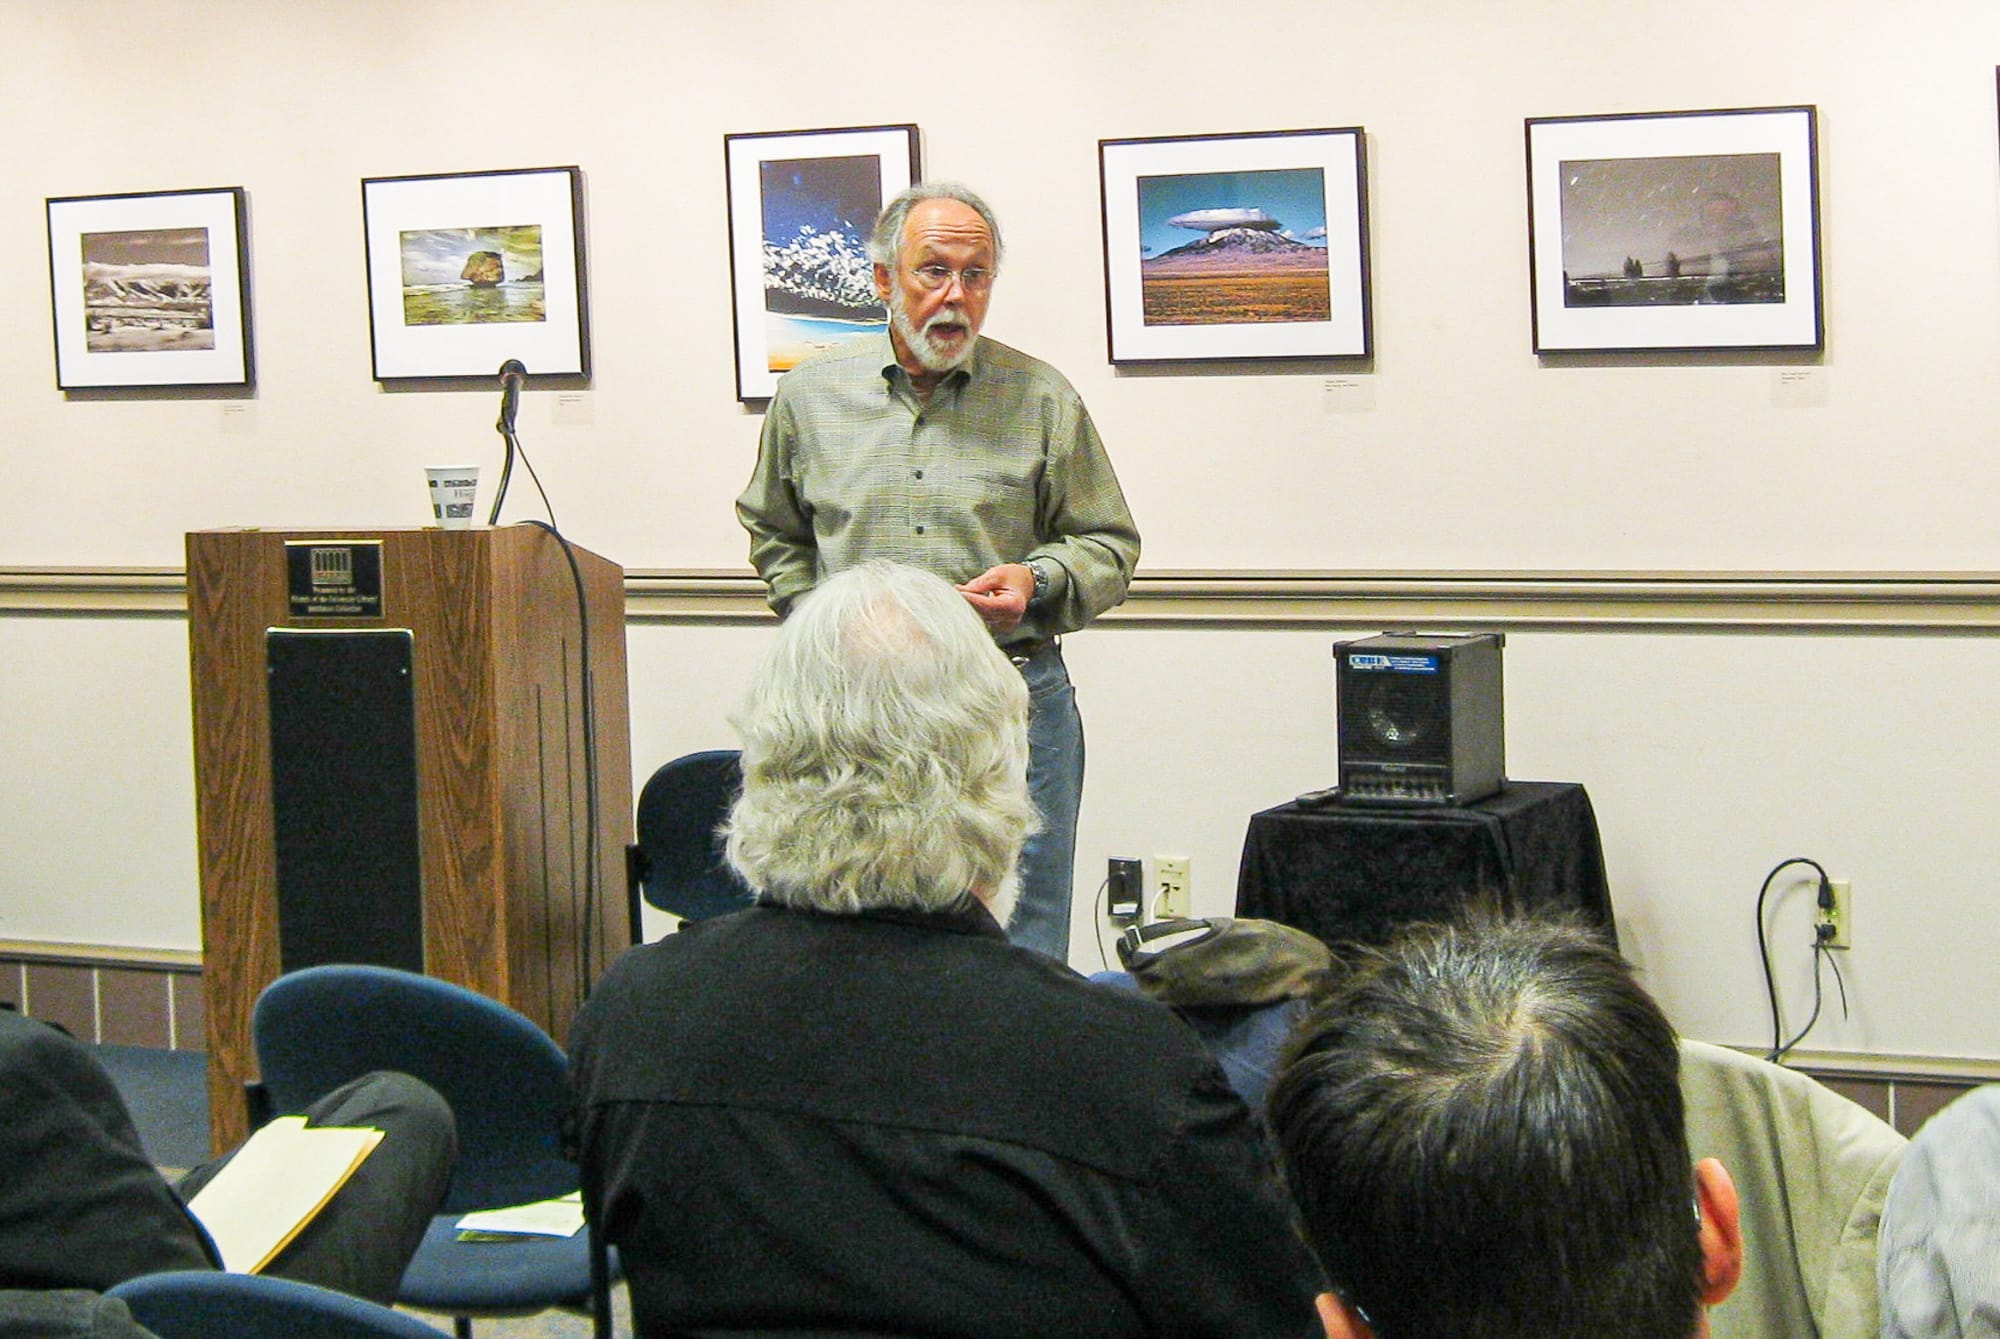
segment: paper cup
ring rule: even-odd
[[[441,527],[447,529],[465,529],[472,525],[478,478],[478,466],[455,466],[451,467],[428,467],[426,471],[434,517]]]

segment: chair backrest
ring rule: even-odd
[[[399,1071],[421,1079],[445,1097],[458,1122],[459,1158],[443,1211],[452,1213],[522,1203],[569,1193],[578,1185],[578,1169],[561,1155],[560,1124],[568,1103],[566,1054],[535,1022],[497,1001],[452,983],[391,968],[361,965],[324,965],[280,976],[262,992],[253,1011],[252,1030],[262,1082],[275,1113],[294,1112],[345,1082],[375,1070]]]
[[[331,1339],[438,1339],[438,1332],[417,1318],[341,1292],[274,1277],[207,1271],[184,1271],[143,1276],[115,1286],[108,1295],[122,1299],[136,1320],[162,1339]]]
[[[1877,1332],[1876,1251],[1882,1205],[1907,1141],[1887,1123],[1803,1073],[1718,1046],[1684,1040],[1681,1045],[1681,1078],[1691,1156],[1718,1158],[1731,1173],[1739,1195],[1745,1268],[1734,1294],[1708,1314],[1716,1339],[1873,1339]]]
[[[657,908],[689,920],[703,919],[750,906],[752,893],[727,863],[719,830],[743,784],[739,750],[710,750],[683,755],[659,767],[643,786],[637,805],[635,857],[630,865],[635,894]]]

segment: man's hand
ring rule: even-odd
[[[1033,575],[1025,564],[1008,563],[996,566],[957,587],[993,633],[1002,634],[1013,630],[1021,621],[1034,588]]]

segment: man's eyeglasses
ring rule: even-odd
[[[996,273],[993,269],[973,267],[957,271],[942,265],[933,264],[911,268],[910,273],[924,289],[934,291],[945,289],[955,277],[967,292],[982,292],[990,289]]]

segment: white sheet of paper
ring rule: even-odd
[[[462,1217],[455,1226],[461,1231],[489,1232],[523,1235],[570,1237],[582,1230],[585,1222],[580,1190],[559,1198],[516,1206],[470,1213]]]
[[[187,1205],[215,1243],[227,1272],[257,1273],[300,1231],[382,1141],[382,1130],[357,1127],[307,1127],[304,1116],[280,1117],[256,1131]]]

